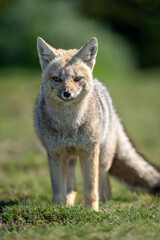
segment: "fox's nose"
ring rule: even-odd
[[[63,95],[65,98],[69,98],[71,95],[71,93],[66,91],[64,93],[63,91]]]

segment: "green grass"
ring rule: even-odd
[[[78,186],[78,195],[75,206],[70,208],[52,205],[50,181],[46,155],[37,138],[34,128],[33,116],[34,106],[39,89],[41,73],[32,70],[18,69],[8,69],[0,71],[0,239],[99,239],[123,239],[127,240],[138,239],[159,239],[160,225],[160,202],[158,197],[139,192],[133,192],[126,186],[115,179],[111,178],[111,182],[113,195],[113,200],[105,204],[100,203],[100,211],[96,212],[83,208],[82,179],[79,166],[78,164],[76,171]],[[160,140],[159,136],[160,130],[160,83],[159,79],[160,75],[160,70],[144,72],[116,72],[112,74],[105,73],[103,77],[109,89],[114,100],[115,105],[124,122],[129,134],[136,144],[139,150],[143,153],[153,162],[160,165]],[[95,68],[95,75],[98,76],[99,68]]]

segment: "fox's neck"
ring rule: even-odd
[[[87,109],[91,98],[90,94],[89,93],[86,97],[79,102],[78,103],[74,102],[65,102],[61,104],[56,105],[55,103],[53,104],[46,102],[45,108],[48,116],[51,121],[52,122],[53,122],[54,127],[59,128],[65,128],[69,129],[70,127],[72,128],[76,128],[82,124],[85,120],[85,114]]]

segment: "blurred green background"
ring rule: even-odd
[[[37,36],[41,36],[47,42],[56,48],[80,48],[90,37],[97,37],[99,44],[99,50],[93,75],[104,82],[108,87],[117,110],[123,121],[131,137],[140,151],[146,155],[153,163],[160,165],[160,67],[160,0],[77,0],[73,1],[69,0],[0,0],[0,220],[1,218],[1,211],[8,216],[8,210],[12,212],[12,204],[19,204],[25,200],[32,199],[39,205],[39,201],[51,203],[51,188],[46,154],[39,142],[34,129],[34,107],[38,94],[41,82],[41,71],[36,46]],[[154,205],[155,201],[153,197],[143,193],[133,193],[126,186],[111,178],[113,197],[112,207],[118,206],[119,210],[122,207],[129,208],[130,201],[136,202],[141,206],[148,202],[148,206]],[[82,182],[79,165],[77,171],[78,193],[77,203],[83,203]],[[122,228],[115,226],[115,234]],[[7,208],[8,201],[11,206]],[[158,235],[158,230],[153,233]],[[150,235],[150,229],[146,234]],[[129,237],[124,239],[133,239]]]
[[[142,68],[160,65],[160,14],[160,1],[158,0],[80,0],[60,0],[33,0],[1,0],[0,3],[0,65],[5,66],[12,65],[38,67],[36,48],[36,39],[39,35],[46,39],[48,42],[53,43],[55,47],[68,48],[78,47],[88,39],[94,35],[98,38],[100,46],[100,56],[106,63],[106,67],[125,65],[132,65],[133,63]]]

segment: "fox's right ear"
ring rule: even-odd
[[[38,37],[37,40],[37,47],[40,63],[40,64],[43,71],[47,65],[55,58],[59,56],[56,50],[57,49],[55,49],[45,42],[42,38]]]

